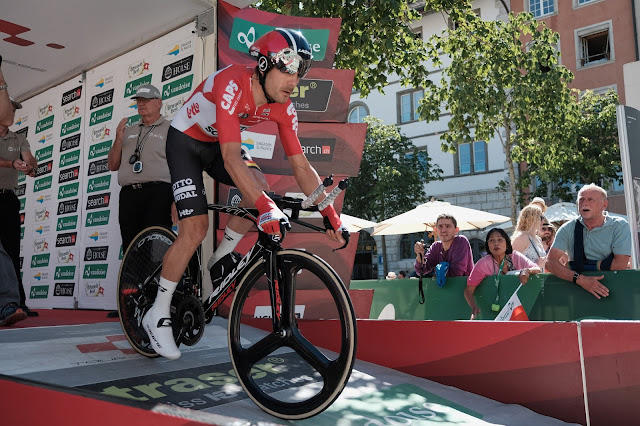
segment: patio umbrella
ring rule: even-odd
[[[482,229],[494,224],[502,223],[511,219],[509,217],[469,208],[453,205],[447,202],[435,201],[429,201],[409,211],[381,222],[375,227],[372,235],[390,235],[405,234],[421,232],[432,230],[435,226],[437,218],[440,214],[448,214],[454,217],[460,230],[467,230]]]
[[[568,221],[578,217],[579,216],[576,204],[569,202],[560,202],[548,207],[545,213],[546,218],[551,222],[561,224]],[[611,216],[624,218],[627,221],[627,216],[619,214],[609,212],[607,213]]]
[[[351,232],[358,232],[361,230],[363,230],[370,233],[373,232],[373,229],[377,224],[374,222],[344,214],[342,213],[340,216],[341,221],[347,228]]]

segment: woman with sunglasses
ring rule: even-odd
[[[199,85],[177,113],[168,131],[166,149],[172,183],[173,195],[180,221],[178,237],[164,257],[158,294],[154,304],[142,320],[155,352],[169,359],[176,359],[181,355],[174,341],[170,318],[170,303],[174,292],[191,257],[207,234],[209,224],[207,202],[202,173],[203,169],[217,181],[237,188],[242,195],[241,207],[257,207],[259,214],[255,221],[233,216],[228,219],[225,235],[208,265],[215,283],[233,260],[232,252],[246,232],[255,224],[264,232],[279,237],[284,229],[290,227],[286,216],[267,195],[268,185],[263,173],[242,145],[241,132],[264,121],[272,121],[277,124],[279,136],[296,181],[305,195],[310,195],[322,182],[317,173],[306,158],[297,135],[298,121],[296,110],[290,99],[300,80],[308,72],[313,58],[310,45],[300,31],[278,28],[264,34],[253,43],[248,53],[257,60],[257,66],[231,65],[209,76]],[[320,212],[330,223],[333,229],[326,230],[329,240],[344,245],[343,226],[333,206],[329,205]],[[315,203],[320,202],[326,197],[320,194]]]
[[[517,251],[539,266],[543,271],[546,260],[546,253],[542,244],[542,240],[539,236],[542,224],[546,220],[540,207],[535,204],[530,204],[523,208],[519,214],[515,230],[511,238],[513,250]]]
[[[518,252],[513,251],[510,239],[507,233],[503,229],[493,228],[486,234],[485,247],[488,254],[479,260],[475,265],[470,275],[467,280],[467,286],[464,292],[465,299],[471,308],[471,320],[476,319],[477,315],[481,312],[474,299],[474,293],[478,285],[480,285],[485,278],[492,277],[491,283],[495,284],[497,289],[499,285],[500,276],[505,275],[511,271],[519,271],[518,274],[521,284],[526,284],[530,275],[539,273],[541,270],[537,265]]]

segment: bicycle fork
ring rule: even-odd
[[[275,333],[280,335],[280,337],[285,337],[286,333],[283,323],[282,316],[282,299],[281,294],[282,288],[282,284],[278,275],[277,260],[277,250],[265,249],[266,252],[264,256],[266,264],[266,274],[268,285],[272,314],[272,319],[273,329]]]

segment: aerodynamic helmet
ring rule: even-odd
[[[258,62],[258,68],[261,74],[265,75],[273,66],[284,73],[293,74],[297,74],[302,79],[310,69],[313,57],[310,46],[308,42],[301,32],[293,30],[280,28],[276,29],[268,32],[255,41],[250,48],[250,55],[256,57]]]

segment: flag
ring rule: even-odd
[[[497,316],[494,321],[530,321],[523,306],[517,294],[518,290],[522,287],[521,283],[518,288],[514,292],[504,307]]]

